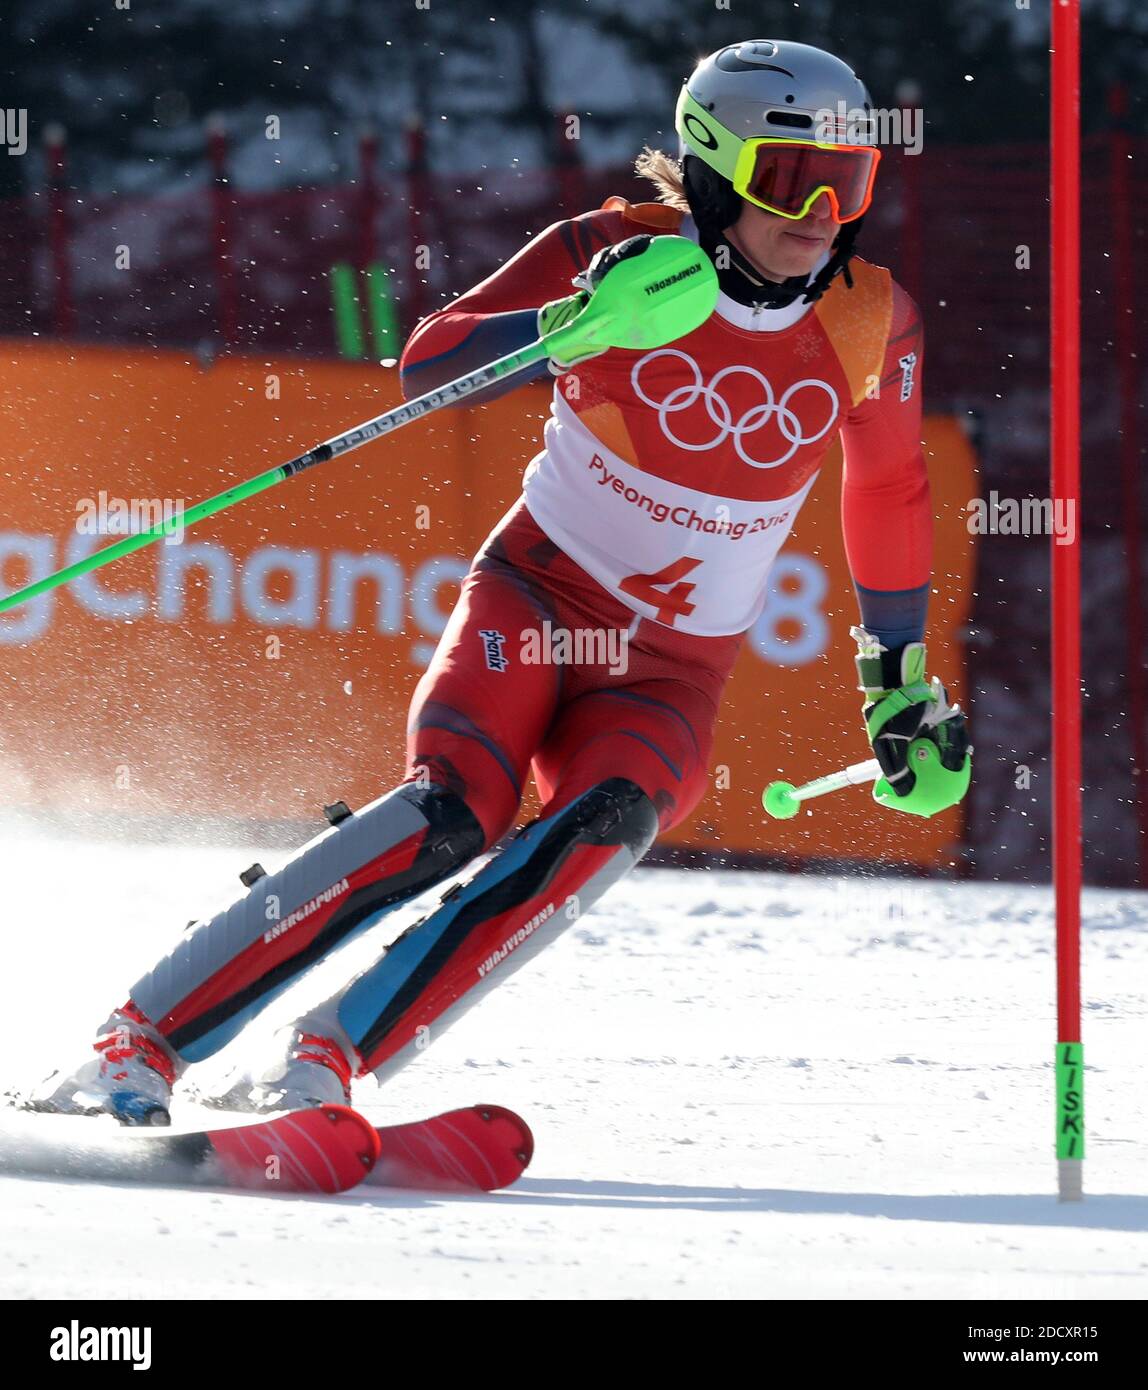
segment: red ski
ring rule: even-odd
[[[372,1185],[443,1192],[490,1191],[508,1186],[519,1178],[533,1157],[534,1139],[525,1121],[508,1109],[492,1105],[475,1105],[416,1122],[383,1127],[376,1131],[380,1144],[380,1155],[364,1181]]]
[[[268,1192],[336,1193],[355,1186],[369,1172],[379,1154],[379,1141],[370,1123],[349,1107],[330,1105],[265,1118],[244,1117],[207,1128],[123,1127],[109,1117],[67,1116],[8,1110],[0,1120],[0,1174],[28,1173],[80,1180],[243,1188]]]
[[[379,1139],[373,1127],[358,1112],[346,1106],[324,1105],[314,1109],[290,1112],[258,1123],[169,1139],[168,1144],[186,1146],[186,1151],[204,1164],[216,1166],[225,1185],[270,1191],[338,1193],[359,1184],[370,1172],[379,1154]]]
[[[477,1106],[406,1124],[376,1128],[356,1110],[339,1104],[259,1118],[249,1117],[197,1129],[121,1127],[106,1117],[71,1117],[6,1110],[0,1120],[0,1174],[28,1173],[77,1180],[239,1188],[270,1193],[338,1193],[369,1180],[373,1185],[429,1191],[488,1191],[515,1182],[532,1158],[533,1140],[527,1125],[512,1112],[496,1106]]]

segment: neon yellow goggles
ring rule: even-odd
[[[676,127],[681,138],[733,186],[738,195],[768,212],[795,221],[806,216],[822,192],[829,197],[837,222],[846,223],[861,217],[870,206],[880,152],[874,146],[833,144],[815,140],[764,136],[742,139],[716,121],[683,87],[676,114]]]

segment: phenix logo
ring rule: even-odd
[[[149,1370],[152,1363],[152,1332],[150,1327],[106,1327],[82,1326],[74,1318],[67,1327],[61,1326],[54,1327],[51,1332],[50,1358],[54,1361],[132,1361],[134,1370]]]
[[[264,943],[268,944],[314,913],[318,909],[349,890],[349,881],[344,877],[338,882],[320,893],[265,932],[263,938]]]
[[[900,393],[900,401],[904,402],[911,398],[914,386],[914,374],[918,359],[916,352],[910,352],[898,359],[898,364],[902,370],[902,377]]]
[[[535,932],[537,928],[553,916],[556,906],[552,903],[548,903],[498,949],[489,956],[478,968],[478,976],[482,978],[505,959]]]
[[[479,635],[483,641],[485,661],[488,669],[501,673],[508,668],[509,660],[503,653],[502,649],[506,641],[505,635],[498,630],[480,630]]]

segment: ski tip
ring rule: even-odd
[[[368,1180],[374,1186],[447,1193],[488,1192],[511,1186],[521,1175],[533,1157],[534,1141],[529,1127],[516,1113],[498,1105],[474,1105],[415,1122],[380,1128],[381,1155]]]
[[[496,1105],[477,1104],[472,1108],[486,1124],[497,1123],[518,1131],[520,1142],[513,1154],[520,1163],[523,1171],[529,1166],[534,1154],[534,1139],[531,1129],[522,1117],[510,1109]]]

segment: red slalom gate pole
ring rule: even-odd
[[[1056,919],[1057,1002],[1056,1090],[1056,1146],[1059,1201],[1081,1200],[1084,1147],[1080,966],[1082,864],[1080,630],[1080,46],[1079,0],[1052,0],[1050,241],[1051,245],[1051,350],[1050,354],[1051,488],[1055,515],[1076,513],[1068,544],[1051,536],[1053,820],[1053,865]]]

